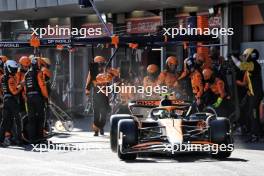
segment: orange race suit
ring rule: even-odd
[[[33,67],[25,74],[24,83],[25,81],[25,87],[24,85],[28,108],[28,124],[26,128],[27,128],[28,132],[28,139],[31,143],[35,143],[35,142],[40,140],[43,139],[43,133],[45,118],[45,113],[44,109],[45,107],[45,103],[48,99],[49,93],[48,95],[48,90],[46,85],[42,71],[39,70]]]
[[[100,134],[104,134],[104,127],[106,122],[107,116],[107,115],[111,110],[110,104],[109,102],[108,95],[105,91],[107,87],[112,81],[113,79],[119,75],[119,71],[116,69],[110,68],[104,73],[98,73],[98,70],[94,72],[89,71],[87,78],[86,85],[86,95],[90,95],[90,91],[92,90],[92,96],[94,112],[94,122],[92,127],[95,132],[96,136],[100,130]],[[102,87],[103,91],[100,91]],[[91,69],[94,66],[92,65]]]
[[[15,132],[13,137],[15,137],[16,141],[20,144],[22,141],[22,130],[21,119],[19,113],[19,106],[18,99],[17,95],[21,92],[22,88],[22,86],[17,82],[16,77],[16,76],[9,74],[4,74],[1,78],[1,83],[4,101],[3,106],[3,118],[0,131],[0,142],[3,142],[4,139],[9,138],[11,137],[11,133],[13,126],[13,119],[15,119]]]

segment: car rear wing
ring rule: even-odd
[[[134,107],[139,107],[152,108],[159,107],[162,100],[135,100],[137,101],[133,101],[129,102],[128,106],[129,108]],[[170,105],[175,106],[191,106],[191,103],[183,100],[178,100],[174,99],[176,100],[169,100],[173,103]]]

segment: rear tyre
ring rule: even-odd
[[[118,126],[118,138],[121,142],[122,141],[120,145],[119,143],[117,149],[118,157],[122,160],[134,160],[137,158],[137,154],[135,153],[124,153],[124,150],[137,144],[138,142],[138,128],[134,120],[130,119],[125,119],[127,120],[123,120],[119,121]]]
[[[113,152],[117,152],[117,141],[118,135],[117,137],[118,132],[117,134],[118,126],[118,122],[123,119],[132,119],[131,115],[127,114],[114,114],[116,115],[112,115],[110,119],[110,143],[111,149]]]
[[[222,159],[230,157],[232,152],[231,147],[233,147],[233,141],[231,133],[231,129],[230,122],[227,118],[222,117],[218,117],[216,120],[212,120],[210,123],[210,127],[211,139],[212,142],[218,144],[218,145],[222,145],[224,144],[226,148],[225,147],[225,151],[220,151],[219,147],[217,153],[211,153],[211,156],[216,159]]]

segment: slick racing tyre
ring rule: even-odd
[[[137,156],[137,154],[135,153],[124,153],[124,150],[137,144],[138,142],[138,128],[134,120],[130,119],[125,119],[127,120],[123,120],[119,121],[118,126],[118,140],[121,141],[117,148],[118,156],[121,160],[135,160]]]
[[[218,144],[220,146],[224,144],[226,148],[225,149],[224,151],[220,151],[218,146],[218,152],[216,153],[212,152],[211,155],[214,158],[219,159],[223,159],[229,157],[230,157],[231,154],[233,150],[233,141],[231,131],[230,121],[226,118],[222,117],[217,117],[217,119],[210,122],[210,130],[211,142]]]
[[[117,138],[118,122],[123,119],[132,119],[131,115],[127,114],[114,114],[116,115],[112,115],[110,119],[110,140],[111,150],[114,152],[118,151],[117,150]]]

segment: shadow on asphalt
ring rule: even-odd
[[[167,155],[156,154],[146,155],[141,155],[137,160],[131,161],[125,161],[128,163],[177,163],[200,162],[202,163],[207,162],[219,162],[223,161],[242,162],[248,162],[248,160],[241,158],[232,158],[232,157],[219,160],[211,158],[209,154],[205,153],[186,153],[184,154],[179,154],[171,156]]]
[[[69,133],[57,132],[56,132],[53,137],[60,138],[68,138],[72,136],[73,135]]]
[[[93,117],[89,116],[91,117],[88,117],[77,119],[74,120],[74,128],[75,128],[80,131],[83,132],[92,132]],[[109,132],[110,130],[110,115],[107,119],[107,120],[104,130],[105,132]]]
[[[253,143],[251,143],[245,142],[247,138],[246,136],[236,136],[234,137],[235,141],[235,150],[236,148],[240,149],[255,150],[264,150],[264,138],[261,138],[259,142]]]

